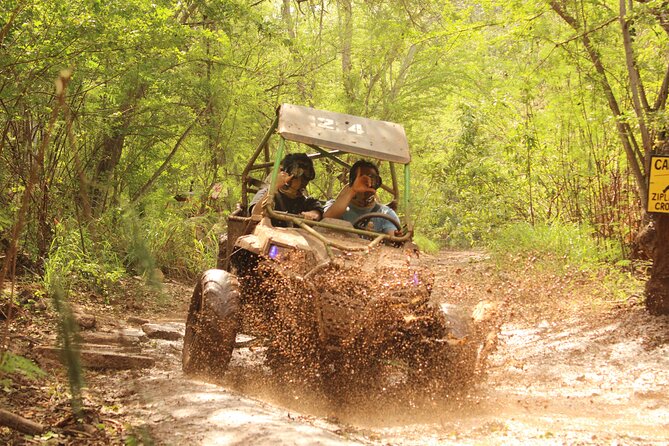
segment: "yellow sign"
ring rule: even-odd
[[[649,188],[647,212],[669,213],[669,156],[651,156]]]

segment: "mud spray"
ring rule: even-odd
[[[460,314],[444,316],[444,309],[430,300],[434,278],[429,270],[413,267],[367,270],[363,258],[355,265],[328,264],[306,279],[301,275],[301,258],[281,263],[260,261],[255,268],[240,278],[242,300],[241,311],[246,322],[242,331],[258,338],[247,338],[248,347],[237,349],[225,376],[215,380],[242,393],[282,405],[292,410],[356,425],[385,425],[419,420],[438,421],[452,411],[460,412],[477,401],[477,384],[484,376],[486,359],[494,348],[501,321],[500,312],[494,306],[478,306],[472,315],[471,309],[460,309]],[[465,327],[452,326],[457,322]]]

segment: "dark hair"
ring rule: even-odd
[[[378,189],[381,185],[381,179],[379,170],[377,166],[373,163],[366,160],[362,159],[355,162],[351,167],[349,171],[349,186],[352,186],[357,177],[357,173],[360,168],[369,168],[375,171],[378,178],[378,185],[373,188]]]
[[[286,172],[296,177],[303,177],[308,181],[315,179],[315,172],[312,160],[304,153],[287,154],[281,162],[281,169]]]

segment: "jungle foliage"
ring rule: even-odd
[[[665,107],[669,77],[669,6],[665,0],[452,1],[294,0],[115,1],[75,0],[68,2],[4,0],[0,5],[0,240],[8,248],[25,194],[30,192],[20,233],[20,250],[37,261],[28,267],[42,274],[57,269],[68,279],[102,293],[120,273],[149,274],[158,268],[174,276],[191,277],[213,262],[216,230],[239,198],[239,177],[245,162],[269,124],[277,104],[288,102],[403,123],[412,148],[413,206],[418,235],[424,246],[474,246],[553,226],[564,240],[579,244],[584,230],[607,254],[601,259],[614,262],[629,256],[633,238],[642,223],[648,155],[661,150],[669,120]],[[339,190],[339,183],[321,173],[311,193],[323,199]]]

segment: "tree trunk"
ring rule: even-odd
[[[289,39],[293,40],[296,36],[291,10],[291,0],[283,0],[282,5],[282,19],[288,35]]]
[[[656,235],[654,243],[654,259],[650,277],[645,287],[646,301],[646,308],[651,314],[662,315],[660,314],[669,315],[669,214],[661,214],[656,217]]]
[[[351,0],[341,0],[338,2],[339,12],[339,18],[341,29],[341,53],[342,75],[343,85],[346,96],[347,105],[345,110],[350,113],[354,111],[354,105],[356,98],[356,93],[355,82],[352,71],[352,39],[353,35],[352,8]]]
[[[567,12],[565,5],[560,1],[554,0],[550,2],[551,8],[576,32],[581,33],[580,39],[598,75],[598,81],[604,92],[610,109],[616,119],[616,125],[621,143],[627,156],[628,163],[636,181],[639,194],[642,203],[645,203],[647,199],[647,192],[646,178],[642,170],[642,166],[644,161],[644,154],[635,149],[636,145],[634,134],[630,131],[629,126],[625,124],[621,118],[622,114],[619,105],[607,76],[605,67],[601,57],[588,35],[575,18]]]
[[[120,161],[126,136],[132,121],[134,111],[140,99],[144,96],[146,89],[146,84],[140,83],[137,87],[129,92],[123,104],[120,108],[121,117],[113,126],[110,133],[105,135],[102,145],[102,156],[96,168],[95,177],[92,194],[94,208],[97,215],[100,215],[106,207],[107,201],[107,193],[116,167]]]
[[[652,246],[653,265],[651,271],[650,277],[645,287],[646,303],[646,308],[651,314],[660,315],[669,315],[669,214],[664,213],[660,214],[655,214],[655,235]],[[669,140],[665,139],[658,146],[657,154],[669,155]]]

